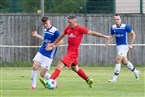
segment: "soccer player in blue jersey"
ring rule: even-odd
[[[55,57],[57,49],[58,48],[55,48],[51,50],[47,51],[45,50],[46,46],[49,43],[53,43],[60,35],[60,31],[59,33],[58,29],[51,25],[49,18],[47,16],[43,16],[45,17],[42,17],[41,21],[44,28],[43,36],[37,33],[37,31],[33,31],[32,34],[34,36],[42,40],[43,40],[43,44],[42,45],[35,56],[33,60],[34,61],[33,65],[32,76],[32,88],[33,90],[36,89],[37,74],[39,66],[43,67],[42,68],[40,74],[40,76],[46,78],[44,79],[49,79],[50,75],[47,71],[49,70],[54,57]],[[57,46],[61,44],[62,43],[62,39],[58,44]]]
[[[127,68],[133,72],[137,80],[139,79],[139,75],[140,71],[136,70],[132,63],[128,61],[127,56],[127,52],[128,54],[129,49],[133,48],[133,44],[135,39],[135,35],[136,37],[135,33],[132,28],[128,25],[121,22],[121,18],[117,13],[114,17],[115,23],[116,24],[112,25],[111,30],[111,35],[112,37],[115,36],[117,49],[116,64],[114,72],[114,75],[111,81],[110,79],[108,82],[116,82],[117,80],[117,78],[120,72],[121,66],[121,61],[125,66],[126,64]],[[130,39],[130,43],[128,43],[128,37],[127,35],[129,34],[131,41]],[[111,41],[109,41],[106,43],[106,47],[108,46]]]

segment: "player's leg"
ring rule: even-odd
[[[42,67],[42,69],[40,73],[41,78],[39,78],[40,82],[42,83],[45,88],[46,88],[46,84],[45,86],[46,81],[50,78],[51,75],[48,73],[47,74],[48,69]]]
[[[63,67],[65,66],[63,62],[60,61],[57,66],[55,70],[52,74],[50,78],[51,79],[56,80],[60,73]]]
[[[40,76],[48,80],[49,79],[51,75],[47,72],[49,70],[45,68],[42,68],[41,73],[40,71]]]
[[[39,71],[37,71],[40,65],[41,64],[37,61],[34,61],[33,65],[32,74],[32,89],[36,89],[37,76],[37,72]]]
[[[121,62],[124,56],[125,58],[129,49],[128,46],[129,45],[120,45],[118,46],[117,47],[117,52],[116,61],[116,65],[114,70],[114,74],[112,80],[109,80],[109,82],[116,82],[118,76],[120,72],[121,66]]]
[[[78,65],[72,64],[72,66],[71,67],[73,71],[74,71],[82,78],[87,82],[90,88],[92,88],[93,82],[94,82],[93,79],[89,78],[87,74],[85,73],[83,69],[79,68]]]
[[[45,88],[46,86],[45,84],[46,82],[50,77],[51,75],[46,71],[50,70],[50,67],[52,63],[53,59],[49,58],[45,56],[43,56],[43,62],[41,64],[42,69],[41,70],[40,74],[41,78],[39,78],[40,82],[44,85]]]
[[[117,55],[116,60],[116,65],[114,70],[114,74],[112,80],[109,80],[109,82],[116,82],[117,80],[117,78],[119,75],[121,67],[121,61],[123,57],[119,55]]]
[[[46,71],[50,70],[50,67],[52,63],[53,59],[49,58],[45,56],[43,56],[43,62],[41,64],[42,70],[41,68],[40,76],[48,80],[50,78],[50,74]]]
[[[32,70],[32,89],[35,89],[36,88],[36,81],[37,81],[37,72],[38,72],[37,70],[38,70],[39,66],[42,65],[41,67],[43,66],[44,63],[46,64],[44,66],[43,68],[45,68],[45,66],[47,67],[51,67],[46,65],[47,62],[45,63],[46,57],[44,56],[42,54],[38,52],[34,58],[33,61],[34,61],[34,64],[33,64],[33,70]],[[51,59],[52,60],[52,59]],[[49,60],[48,60],[49,61]],[[50,62],[51,62],[51,61]]]
[[[52,74],[50,78],[51,79],[55,80],[59,75],[63,67],[66,66],[69,68],[73,62],[74,60],[71,54],[68,54],[64,56],[58,64],[55,70]]]
[[[136,79],[139,80],[139,75],[140,71],[135,68],[132,63],[128,61],[127,57],[124,57],[122,62],[124,63],[122,64],[125,64],[129,70],[133,72],[135,76]]]

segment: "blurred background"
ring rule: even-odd
[[[145,13],[145,0],[0,0],[0,12],[5,13],[37,13],[37,11],[41,10],[40,7],[44,5],[45,12],[52,13],[110,13],[138,13],[142,14]],[[40,5],[41,4],[43,5]]]
[[[84,26],[91,30],[99,32],[103,34],[107,34],[110,30],[111,25],[113,25],[114,21],[113,17],[115,13],[120,13],[123,23],[127,23],[133,28],[136,33],[135,47],[129,51],[128,58],[132,63],[140,66],[144,66],[145,62],[144,57],[145,59],[145,0],[0,0],[0,66],[22,66],[25,62],[25,66],[31,66],[32,60],[42,43],[38,38],[32,37],[31,32],[36,29],[39,33],[39,34],[43,34],[42,30],[43,28],[40,21],[42,16],[46,15],[50,18],[52,25],[58,28],[61,33],[62,33],[64,29],[67,24],[66,18],[69,14],[73,14],[77,15],[78,21],[79,24]],[[106,41],[105,39],[99,38],[94,37],[85,35],[83,38],[82,43],[80,47],[80,55],[79,59],[80,65],[90,66],[109,66],[114,64],[115,62],[116,50],[115,46],[110,46],[107,50],[103,45]],[[56,58],[54,59],[53,64],[56,64],[66,52],[67,38],[64,38],[64,44],[59,47]],[[114,42],[111,44],[115,44]]]

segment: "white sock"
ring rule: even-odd
[[[32,70],[32,87],[34,87],[36,88],[37,74],[37,70],[35,71],[36,70]]]
[[[118,75],[113,75],[113,79],[111,80],[116,81],[117,79]]]
[[[121,64],[116,64],[114,72],[113,80],[117,80],[117,78],[120,72],[121,66]]]
[[[127,67],[128,69],[135,73],[136,73],[137,70],[135,68],[131,62],[128,62]]]
[[[131,62],[128,62],[127,67],[128,69],[132,71],[134,68],[134,67]]]
[[[48,80],[49,79],[51,75],[49,73],[45,73],[44,78]]]

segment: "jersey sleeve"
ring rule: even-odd
[[[114,35],[114,31],[112,27],[111,26],[110,33],[108,34]]]
[[[64,31],[65,36],[67,33],[68,27],[66,27]]]
[[[57,29],[54,34],[54,35],[56,39],[60,36],[60,33]]]
[[[128,33],[129,31],[129,34],[132,30],[132,28],[128,25],[126,24],[125,28]]]
[[[79,29],[80,31],[80,32],[84,34],[88,34],[89,30],[86,28],[82,26],[81,25]]]

